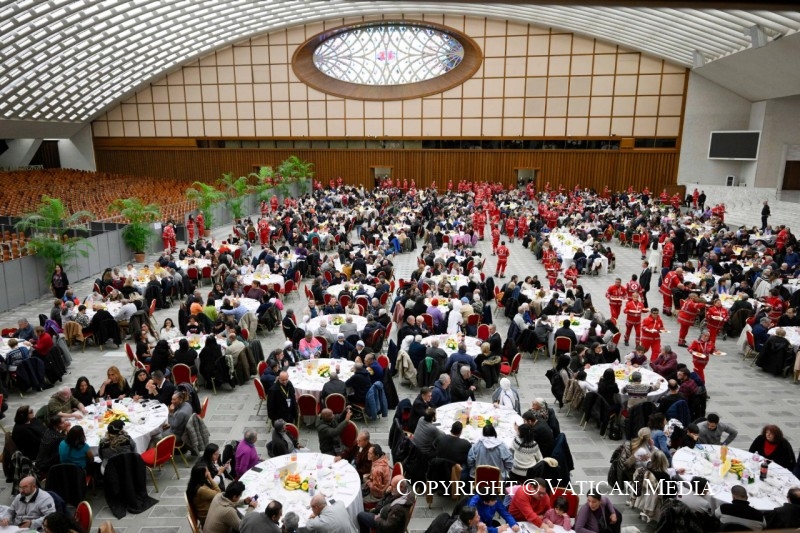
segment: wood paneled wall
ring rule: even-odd
[[[261,164],[275,166],[293,154],[315,164],[316,178],[326,184],[329,179],[341,177],[346,184],[361,185],[368,189],[374,186],[372,167],[391,167],[393,179],[415,179],[418,188],[435,182],[440,189],[445,189],[449,180],[499,181],[507,185],[516,183],[516,168],[539,169],[539,188],[549,181],[552,187],[562,184],[566,187],[578,185],[600,189],[607,185],[613,190],[622,190],[631,185],[638,191],[646,186],[656,192],[667,186],[671,191],[676,183],[679,153],[676,149],[601,151],[538,150],[323,150],[212,149],[145,149],[95,146],[97,171],[122,173],[130,175],[183,178],[189,183],[196,180],[214,182],[224,171],[244,176],[253,171],[253,166]]]

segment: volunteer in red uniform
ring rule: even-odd
[[[669,237],[664,242],[662,252],[662,268],[671,268],[672,263],[675,253],[674,245]]]
[[[190,214],[186,223],[188,238],[188,243],[193,243],[195,236],[195,227],[196,229],[194,217]]]
[[[558,277],[560,270],[560,265],[555,257],[552,257],[544,261],[544,267],[546,271],[546,276],[548,280],[550,290],[554,290]]]
[[[164,227],[162,234],[162,240],[165,250],[170,249],[174,249],[175,233],[171,223],[167,223]]]
[[[447,188],[448,192],[452,192],[453,188],[453,183],[451,179],[450,181],[449,179]]]
[[[783,252],[785,249],[786,243],[790,234],[789,229],[782,225],[781,228],[777,235],[776,240],[776,247],[779,251]]]
[[[651,308],[648,316],[643,319],[641,326],[641,346],[651,350],[650,362],[655,361],[661,350],[661,343],[660,334],[665,328],[662,320],[659,315],[658,308]]]
[[[641,339],[641,327],[642,315],[644,311],[644,306],[641,300],[638,292],[633,292],[629,297],[625,305],[624,311],[626,316],[626,330],[624,340],[625,346],[629,346],[629,341],[632,329],[636,331],[635,344],[639,346]]]
[[[606,297],[609,301],[609,305],[612,319],[616,321],[620,314],[623,302],[627,294],[626,289],[622,286],[620,278],[616,278],[614,284],[609,287],[606,293]]]
[[[682,202],[682,200],[679,194],[675,193],[671,198],[671,203],[672,207],[676,210],[679,210]]]
[[[502,241],[496,250],[496,254],[498,258],[495,277],[505,278],[504,273],[507,265],[507,261],[510,254],[509,249],[505,245],[505,241]]]
[[[692,207],[695,209],[699,208],[698,207],[699,192],[697,188],[696,187],[692,193]]]
[[[266,200],[262,200],[260,204],[260,212],[262,217],[267,216],[269,209],[268,202],[267,204]]]
[[[627,298],[631,298],[634,293],[641,295],[642,289],[640,285],[637,280],[638,280],[638,276],[635,274],[633,274],[630,281],[626,283],[625,287],[627,295]]]
[[[663,304],[662,309],[665,315],[670,316],[672,315],[673,300],[672,290],[676,288],[683,288],[683,268],[679,268],[674,271],[670,271],[664,276],[663,281],[659,289],[663,297]]]
[[[494,224],[491,232],[492,242],[492,255],[496,255],[497,250],[501,234],[499,228]]]
[[[642,228],[640,235],[640,242],[639,247],[641,255],[641,259],[644,260],[646,256],[647,250],[649,243],[649,234],[647,228]]]
[[[714,349],[717,336],[724,326],[729,318],[729,311],[723,307],[721,300],[717,298],[713,301],[712,306],[706,310],[705,318],[710,338],[709,339]]]
[[[603,197],[601,198],[609,199],[610,197],[610,190],[608,186],[606,185],[605,185],[601,196]]]
[[[529,228],[527,219],[525,215],[521,215],[518,220],[517,227],[517,235],[519,239],[523,239],[525,234]]]
[[[548,212],[547,218],[547,222],[548,226],[551,230],[556,228],[558,224],[558,212],[554,210],[552,210]]]
[[[681,307],[678,313],[677,319],[680,325],[678,340],[678,346],[686,347],[686,336],[690,327],[694,325],[698,316],[705,308],[705,304],[696,293],[692,293],[681,303]]]
[[[666,189],[663,189],[662,192],[659,197],[660,203],[665,206],[668,202],[668,197]]]
[[[340,177],[338,177],[337,180],[337,185],[340,189],[342,187],[343,183],[343,179]]]
[[[701,334],[699,339],[695,340],[689,345],[688,349],[692,357],[693,367],[694,370],[705,383],[706,380],[704,374],[704,369],[708,363],[710,358],[714,351],[714,344],[709,340],[709,332],[705,331]]]
[[[198,230],[198,238],[202,238],[204,236],[205,230],[205,226],[204,217],[202,212],[198,212],[198,214],[196,218],[196,222]]]
[[[271,210],[273,213],[277,212],[279,205],[278,197],[275,195],[273,195],[270,200]]]
[[[263,217],[259,220],[258,225],[260,243],[263,247],[269,244],[269,225],[266,218]]]
[[[578,276],[579,278],[579,273],[575,263],[573,261],[564,273],[564,278],[569,281],[571,281],[573,284],[577,284]]]
[[[514,242],[514,238],[516,227],[516,219],[510,216],[506,220],[505,224],[506,234],[512,244]]]

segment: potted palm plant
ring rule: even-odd
[[[308,182],[314,175],[313,168],[314,164],[310,162],[302,160],[296,156],[290,156],[279,165],[277,171],[283,178],[289,182],[296,182],[298,185],[298,190],[301,195],[308,192]]]
[[[145,252],[154,235],[151,224],[160,218],[160,208],[156,203],[146,204],[140,199],[135,198],[117,199],[109,206],[109,211],[118,213],[127,220],[127,224],[123,229],[121,234],[124,242],[134,253],[135,262],[141,263],[145,261]]]
[[[259,201],[268,201],[270,200],[274,190],[273,178],[275,177],[275,170],[270,166],[260,166],[258,172],[249,174],[249,177],[252,177],[256,179],[256,184],[251,187],[251,190],[257,194]]]
[[[78,211],[71,214],[61,200],[44,195],[37,210],[26,214],[15,224],[17,230],[30,233],[25,246],[28,252],[44,260],[46,264],[46,275],[48,279],[56,264],[64,265],[77,256],[88,257],[87,248],[91,248],[91,244],[85,238],[89,232],[85,227],[81,227],[84,222],[94,218],[92,213],[88,211]]]
[[[243,209],[244,197],[249,189],[248,178],[244,176],[234,179],[233,173],[226,173],[218,182],[225,187],[226,202],[234,219],[241,219],[245,214]]]
[[[211,208],[218,203],[225,199],[225,193],[208,184],[199,181],[195,181],[190,188],[186,189],[186,195],[187,199],[196,203],[199,209],[204,215],[204,227],[206,232],[209,232],[213,225],[214,214]]]

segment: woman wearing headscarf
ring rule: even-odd
[[[492,400],[495,406],[500,407],[505,407],[514,410],[518,415],[521,414],[520,409],[520,399],[518,391],[512,387],[509,379],[504,377],[500,379],[500,387],[495,390],[492,396]]]

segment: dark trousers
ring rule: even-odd
[[[364,511],[358,513],[357,518],[360,533],[370,533],[371,529],[376,527],[376,523],[375,519],[376,515],[370,512]]]

